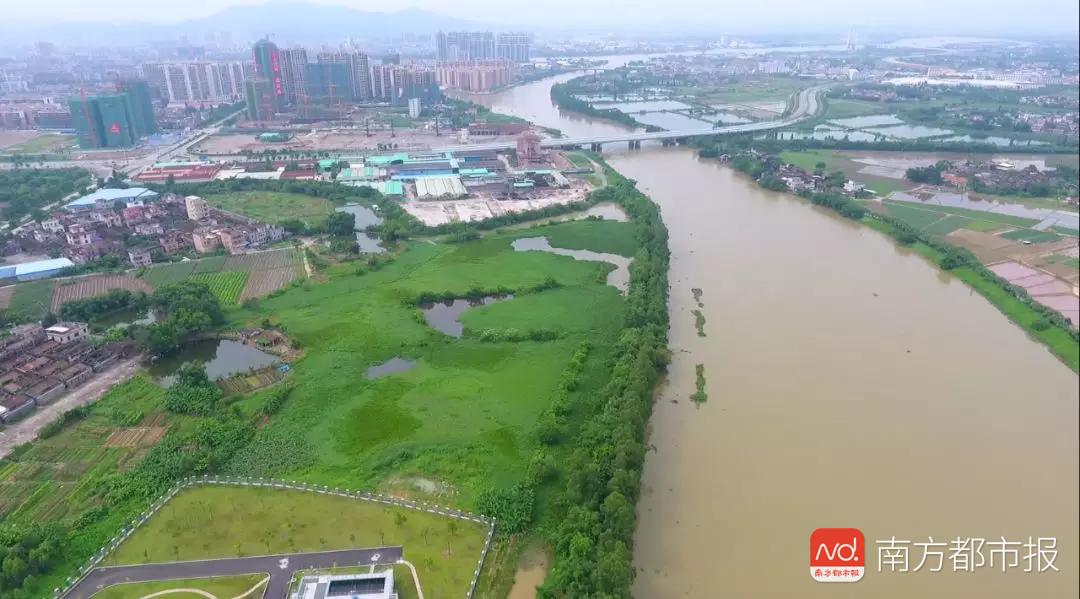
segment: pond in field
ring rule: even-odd
[[[501,301],[513,299],[513,294],[498,296],[487,296],[476,299],[467,299],[463,298],[434,302],[421,303],[420,308],[428,325],[437,330],[452,337],[459,338],[463,335],[464,326],[459,319],[462,314],[471,308],[492,304]]]
[[[784,140],[811,139],[825,140],[826,139],[847,139],[851,141],[865,142],[886,141],[882,135],[877,135],[863,131],[854,131],[830,128],[830,127],[819,126],[813,133],[797,131],[782,131],[777,133],[777,139]],[[759,136],[763,139],[767,136]]]
[[[517,251],[541,251],[574,258],[576,260],[606,262],[614,265],[615,269],[609,273],[606,280],[607,284],[619,289],[623,294],[627,293],[629,280],[629,267],[632,259],[616,254],[597,252],[589,250],[578,250],[553,247],[546,236],[516,239],[511,245]]]
[[[356,232],[356,238],[360,253],[381,253],[387,251],[381,245],[380,241],[371,236],[365,231],[367,227],[381,224],[382,220],[372,208],[359,204],[346,204],[345,206],[335,209],[339,212],[346,212],[354,215],[355,219],[354,227]]]
[[[243,344],[237,341],[225,339],[217,340],[212,339],[192,342],[186,345],[177,354],[154,361],[148,368],[150,375],[160,384],[167,387],[172,385],[180,368],[185,364],[194,363],[203,365],[209,378],[215,380],[274,365],[279,362],[278,357],[264,352],[252,346]]]
[[[395,357],[394,358],[365,370],[364,377],[369,380],[380,378],[392,374],[403,372],[410,370],[416,365],[416,361],[405,358]]]
[[[678,110],[690,109],[690,106],[681,102],[670,100],[656,100],[654,101],[626,102],[615,103],[607,102],[597,102],[592,105],[599,109],[608,109],[612,108],[617,109],[625,113],[632,114],[644,111],[648,112]]]
[[[890,137],[904,139],[913,139],[948,135],[954,133],[952,130],[918,125],[910,125],[905,124],[869,129],[869,131],[882,134]]]
[[[157,320],[156,314],[150,310],[121,310],[93,319],[92,324],[106,329],[114,327],[118,327],[125,328],[132,325],[147,325],[155,323]]]
[[[902,124],[904,122],[894,115],[868,115],[863,116],[830,120],[830,124],[838,125],[838,126],[850,128],[856,128]]]

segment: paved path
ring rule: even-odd
[[[84,384],[66,393],[54,401],[36,409],[27,416],[7,426],[0,434],[0,458],[7,456],[15,447],[36,439],[39,432],[44,426],[60,417],[62,413],[77,407],[93,403],[102,397],[109,389],[133,376],[138,367],[140,355],[115,364],[105,371],[96,375]]]
[[[65,595],[65,599],[87,599],[106,586],[123,583],[239,575],[264,573],[270,575],[264,598],[269,599],[284,599],[295,571],[359,565],[375,565],[393,564],[402,558],[402,547],[389,547],[309,553],[288,554],[243,558],[232,558],[126,566],[100,567],[94,570]]]

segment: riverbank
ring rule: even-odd
[[[919,231],[899,219],[867,209],[863,204],[838,193],[814,193],[807,191],[796,195],[827,208],[845,217],[868,226],[911,248],[943,271],[951,273],[981,295],[1033,339],[1041,343],[1074,372],[1080,373],[1080,334],[1074,326],[1059,313],[1032,299],[1023,288],[1011,284],[984,266],[970,251],[951,244],[940,237]],[[731,166],[747,175],[760,187],[766,181],[774,185],[775,179],[768,171],[760,166],[769,163],[769,157],[763,155],[751,160],[732,160]],[[699,155],[716,155],[715,151],[699,150]]]

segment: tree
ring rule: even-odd
[[[814,168],[814,174],[820,176],[824,174],[827,167],[827,164],[824,162],[817,162]]]
[[[327,219],[325,226],[326,232],[332,235],[341,236],[352,236],[355,230],[355,215],[349,212],[342,211],[331,214]]]
[[[176,382],[167,390],[164,400],[165,407],[172,412],[193,415],[208,415],[213,412],[217,402],[223,394],[220,388],[207,377],[205,370],[201,365],[191,364],[185,364],[179,369]]]

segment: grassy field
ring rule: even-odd
[[[626,251],[624,229],[587,222],[571,222],[489,236],[475,242],[453,245],[413,244],[390,265],[358,277],[351,268],[331,269],[329,283],[262,300],[256,308],[236,313],[237,325],[257,323],[266,318],[281,325],[307,349],[290,376],[295,386],[288,402],[240,459],[246,469],[330,485],[363,484],[409,494],[434,487],[460,505],[470,506],[479,493],[493,486],[510,486],[520,481],[536,442],[534,432],[540,413],[550,402],[570,354],[585,340],[592,343],[581,393],[594,393],[605,378],[605,360],[622,321],[623,301],[617,290],[602,281],[611,266],[543,253],[512,251],[511,240],[540,234],[569,239],[589,229],[597,233],[589,249]],[[534,294],[519,294],[512,300],[469,310],[462,318],[466,336],[453,340],[427,326],[409,300],[424,292],[465,295],[471,288],[520,290],[538,285],[550,276],[562,287]],[[559,336],[548,342],[482,342],[471,333],[484,329],[525,331],[543,328]],[[363,379],[364,369],[399,355],[419,361],[410,371],[374,380]],[[280,439],[290,439],[294,449],[283,460],[274,452]],[[263,392],[240,405],[255,411],[265,399]]]
[[[355,548],[402,545],[410,562],[415,566],[426,594],[435,597],[463,596],[467,590],[487,531],[486,526],[433,514],[363,501],[291,490],[214,486],[188,489],[176,496],[106,560],[112,565]]]
[[[891,212],[896,208],[903,214],[910,214],[912,210],[937,213],[941,215],[953,215],[964,216],[976,221],[982,221],[999,225],[1005,225],[1027,229],[1039,222],[1038,220],[997,213],[923,203],[906,202],[894,200],[885,200],[885,204]],[[917,218],[928,220],[927,216]]]
[[[180,589],[197,589],[208,593],[220,599],[229,599],[240,596],[267,579],[267,575],[261,574],[161,581],[119,584],[108,587],[93,595],[93,599],[140,599],[151,594]],[[168,597],[180,599],[192,599],[205,596],[195,593],[169,592]],[[256,592],[250,596],[258,597],[260,593]]]
[[[584,221],[573,227],[552,227],[546,234],[553,247],[572,249],[584,249],[633,257],[637,250],[638,246],[633,233],[633,225],[628,223],[604,220]]]
[[[949,215],[931,224],[923,229],[925,232],[941,236],[946,235],[957,229],[966,227],[972,220],[963,216]]]
[[[6,148],[3,150],[8,153],[33,154],[37,154],[69,148],[75,143],[75,136],[59,134],[49,133]]]
[[[825,120],[854,117],[875,114],[881,114],[890,112],[890,108],[886,105],[881,103],[857,100],[853,100],[838,98],[829,98],[827,101],[827,108],[823,117]]]
[[[43,279],[17,285],[12,295],[8,309],[21,320],[40,320],[50,310],[55,284],[55,280]]]
[[[1055,233],[1030,229],[1019,229],[1001,234],[1001,237],[1014,240],[1025,241],[1029,241],[1033,243],[1042,243],[1053,242],[1061,239],[1061,236]]]
[[[914,185],[906,181],[884,177],[869,176],[858,172],[864,165],[854,162],[850,155],[830,150],[803,150],[799,151],[784,151],[778,156],[782,161],[799,167],[809,172],[813,172],[819,162],[825,162],[825,172],[843,171],[848,178],[864,184],[870,190],[880,195],[884,196],[894,191],[908,190]]]
[[[1002,229],[1005,225],[995,222],[976,220],[971,220],[963,226],[964,228],[976,231],[985,232],[993,232]]]
[[[581,153],[577,152],[566,152],[564,155],[573,165],[579,168],[590,168],[592,164],[589,158]]]
[[[248,280],[249,273],[244,271],[222,271],[193,274],[188,280],[206,283],[210,288],[211,292],[217,297],[222,304],[228,305],[238,303],[240,297]]]
[[[762,102],[785,101],[794,93],[811,85],[809,81],[793,77],[760,77],[745,79],[729,85],[718,86],[704,91],[698,95],[697,101],[708,104],[725,103],[733,103],[737,104]]]
[[[217,208],[245,215],[264,222],[278,223],[296,218],[308,225],[319,225],[334,211],[334,206],[329,200],[306,195],[282,192],[245,191],[240,192],[210,195],[204,197],[206,201]]]
[[[156,430],[134,430],[148,427],[151,422],[163,432],[168,423],[160,407],[164,390],[145,376],[137,376],[111,390],[91,408],[88,416],[51,437],[37,441],[18,457],[2,460],[0,468],[0,515],[7,522],[26,523],[74,518],[88,510],[101,504],[103,491],[100,482],[119,469],[129,467],[155,438]],[[132,434],[122,434],[126,430]]]

